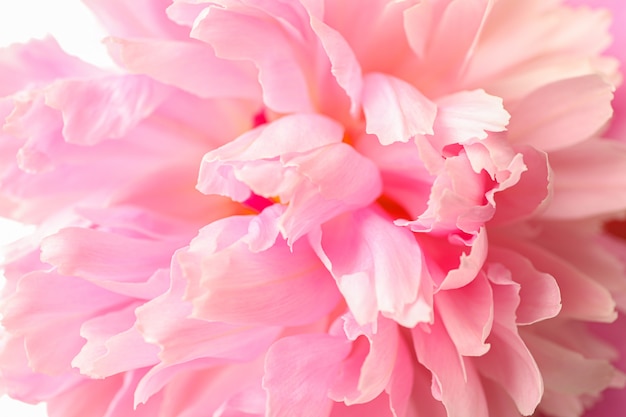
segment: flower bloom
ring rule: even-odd
[[[450,0],[394,1],[322,0],[85,0],[112,34],[105,41],[120,70],[100,70],[63,53],[51,38],[0,51],[0,107],[4,120],[0,150],[0,214],[36,226],[35,232],[7,249],[1,308],[4,328],[0,353],[0,388],[24,402],[47,401],[50,417],[199,417],[378,416],[400,417],[581,416],[610,388],[624,387],[626,376],[613,365],[618,351],[591,327],[612,324],[626,307],[625,243],[602,226],[626,210],[626,144],[611,126],[613,92],[621,80],[616,60],[603,53],[609,45],[609,12],[543,0]]]

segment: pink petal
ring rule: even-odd
[[[305,241],[299,242],[291,248],[281,238],[271,247],[261,252],[252,252],[245,238],[214,252],[208,249],[211,241],[220,240],[220,234],[214,230],[216,226],[212,225],[202,230],[200,236],[192,241],[188,251],[178,252],[177,260],[189,282],[185,297],[194,304],[193,317],[244,325],[300,325],[313,322],[330,312],[336,305],[340,297],[333,279]],[[252,215],[237,220],[246,225],[250,224]],[[231,218],[223,221],[233,223],[235,219]]]
[[[206,42],[214,48],[218,57],[228,59],[252,61],[259,70],[259,81],[263,89],[264,101],[269,108],[280,113],[307,112],[313,110],[313,104],[309,93],[307,76],[296,54],[297,48],[301,46],[300,33],[289,36],[283,29],[276,16],[269,16],[255,8],[253,14],[249,8],[243,14],[237,7],[226,2],[225,7],[211,6],[201,14],[191,33],[192,37]],[[285,10],[284,13],[292,13],[294,10]]]
[[[611,105],[613,87],[596,74],[580,77],[567,79],[549,84],[534,91],[512,109],[512,117],[508,132],[508,137],[512,142],[527,144],[544,151],[550,151],[562,149],[587,139],[598,132],[608,121],[613,113]]]
[[[433,134],[433,130],[437,109],[435,105],[410,84],[397,78],[380,73],[370,73],[364,77],[363,92],[361,97],[366,123],[366,132],[377,136],[381,144],[388,145],[398,141],[407,142],[416,135]]]
[[[605,140],[590,140],[569,148],[551,153],[549,161],[554,173],[554,191],[553,198],[543,214],[544,218],[565,220],[599,215],[620,210],[626,203],[626,193],[621,192],[626,188],[626,177],[619,174],[626,171],[626,147],[621,143]],[[582,165],[585,169],[581,170]]]
[[[448,90],[453,83],[463,72],[471,56],[482,31],[486,20],[494,4],[493,0],[471,0],[467,1],[420,2],[405,12],[404,26],[407,38],[414,53],[421,59],[420,78],[425,79],[422,83],[430,89],[438,92]],[[427,82],[436,80],[433,86],[428,86]]]
[[[168,19],[165,12],[166,7],[171,4],[171,0],[140,0],[129,3],[122,0],[84,0],[85,4],[98,16],[111,35],[133,38],[188,38],[189,30],[176,24]]]
[[[343,89],[351,100],[350,112],[353,117],[357,117],[362,93],[363,83],[361,67],[355,55],[350,46],[340,33],[316,17],[311,16],[311,27],[318,37],[332,65],[331,70],[337,82]]]
[[[466,286],[454,290],[438,291],[435,300],[439,314],[450,338],[456,347],[460,355],[467,356],[481,356],[489,350],[490,344],[485,342],[490,333],[493,322],[493,296],[490,285],[484,275],[480,275]]]
[[[561,301],[560,290],[554,277],[549,274],[537,270],[529,260],[516,252],[505,248],[491,247],[489,253],[489,262],[495,261],[503,265],[508,269],[513,281],[520,283],[520,301],[516,311],[516,323],[523,325],[530,324],[554,317],[561,311]]]
[[[80,369],[81,373],[94,378],[103,378],[123,372],[146,367],[158,363],[157,355],[159,351],[157,347],[146,342],[135,327],[135,310],[139,304],[135,303],[124,308],[87,320],[81,327],[80,335],[88,341],[72,362],[72,366]]]
[[[548,155],[531,147],[522,146],[514,148],[523,156],[523,167],[519,168],[520,177],[514,184],[508,188],[497,191],[494,195],[496,210],[494,217],[490,220],[490,224],[499,224],[521,220],[541,211],[550,204],[550,198],[552,194],[552,172],[550,168]]]
[[[531,260],[534,267],[539,271],[549,274],[556,279],[561,294],[562,308],[559,316],[587,321],[610,322],[616,320],[615,302],[607,289],[578,269],[567,260],[537,245],[519,240],[513,241],[507,240],[506,247],[517,252]]]
[[[158,269],[168,267],[171,255],[177,246],[175,242],[162,242],[145,239],[139,239],[111,233],[82,228],[65,228],[58,233],[47,238],[42,243],[42,260],[56,266],[61,274],[75,276],[87,279],[97,283],[101,281],[111,281],[136,282],[145,280],[153,274]]]
[[[46,104],[61,111],[64,120],[63,135],[67,142],[85,145],[91,145],[106,139],[123,137],[127,132],[152,113],[167,97],[167,90],[144,76],[126,76],[120,77],[116,76],[85,81],[65,81],[53,85],[46,95]]]
[[[216,194],[229,196],[237,201],[245,201],[251,196],[250,189],[237,179],[236,174],[237,163],[264,159],[275,158],[283,154],[294,152],[305,152],[332,143],[339,143],[343,137],[342,127],[335,122],[322,116],[314,115],[293,115],[284,117],[268,125],[259,127],[243,135],[224,146],[204,156],[201,167],[197,186],[200,191],[206,194]]]
[[[64,52],[53,38],[49,37],[42,40],[33,40],[26,44],[14,44],[0,50],[0,96],[7,96],[27,88],[31,88],[36,85],[44,85],[62,78],[76,76],[91,76],[100,73],[98,69]]]
[[[222,60],[216,57],[212,49],[207,45],[192,41],[140,40],[128,40],[117,38],[108,38],[107,43],[110,52],[123,67],[133,73],[145,74],[165,84],[171,85],[201,97],[237,97],[259,100],[261,92],[257,82],[254,67],[239,62]]]
[[[0,385],[0,390],[11,397],[24,402],[35,403],[52,398],[67,390],[86,379],[75,371],[69,371],[53,376],[35,372],[29,364],[29,359],[25,350],[24,337],[18,336],[11,336],[4,330],[0,342],[0,352],[2,381]]]
[[[391,320],[379,318],[375,334],[371,326],[360,326],[350,314],[343,317],[344,323],[344,330],[348,339],[354,341],[352,351],[342,364],[339,377],[334,383],[329,395],[334,401],[343,402],[347,405],[366,403],[375,399],[385,390],[391,379],[394,370],[399,340],[398,326]],[[364,346],[365,357],[359,351],[358,346]],[[366,338],[359,339],[360,335]]]
[[[443,403],[449,416],[478,417],[489,417],[484,390],[483,391],[478,374],[473,364],[467,359],[459,355],[454,343],[449,337],[441,321],[436,315],[433,325],[423,328],[418,327],[411,329],[413,341],[418,360],[425,367],[432,372],[432,396]]]
[[[266,413],[266,417],[290,417],[296,415],[303,417],[325,417],[330,413],[332,402],[328,396],[329,389],[337,374],[341,363],[350,351],[350,344],[344,339],[323,334],[308,334],[296,336],[286,337],[276,342],[269,350],[266,356],[266,371],[263,381],[263,386],[267,392],[268,398]]]
[[[512,280],[510,274],[500,268],[493,266],[488,268],[487,274],[492,284],[494,303],[494,320],[493,329],[488,339],[491,344],[491,349],[486,355],[476,359],[475,363],[483,375],[499,383],[514,401],[522,415],[531,415],[541,400],[543,393],[543,381],[541,373],[531,354],[518,333],[516,312],[520,303],[520,286]]]
[[[437,116],[434,128],[435,137],[430,140],[440,152],[445,146],[456,143],[465,143],[475,139],[484,139],[488,136],[488,132],[501,132],[505,130],[510,118],[509,113],[504,109],[502,99],[488,94],[483,90],[458,92],[436,99],[437,111]]]
[[[375,322],[379,312],[405,326],[411,327],[420,322],[429,322],[432,316],[432,284],[429,276],[424,267],[422,251],[409,230],[395,226],[382,214],[372,209],[362,209],[335,219],[322,226],[321,236],[312,237],[313,246],[319,256],[333,275],[337,284],[357,322],[363,325]]]
[[[7,302],[4,307],[3,326],[12,333],[25,336],[25,345],[29,358],[29,364],[39,372],[55,374],[69,370],[71,361],[79,352],[84,342],[78,331],[85,321],[100,314],[103,310],[121,306],[128,302],[128,298],[101,289],[92,284],[77,278],[59,275],[53,272],[33,272],[21,278],[16,293]],[[54,349],[50,345],[50,340],[55,340]],[[63,338],[59,339],[58,334],[64,334]]]

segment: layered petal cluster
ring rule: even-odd
[[[51,417],[292,417],[458,417],[583,416],[588,409],[601,416],[604,391],[625,385],[615,338],[626,309],[626,244],[617,230],[626,210],[626,141],[611,102],[621,81],[618,62],[609,52],[611,14],[606,10],[542,0],[371,0],[254,0],[84,0],[111,33],[105,42],[118,69],[98,69],[64,53],[52,38],[10,47],[0,52],[0,110],[4,117],[0,139],[0,215],[35,226],[31,235],[5,248],[5,286],[1,296],[0,389],[25,402],[47,402]]]

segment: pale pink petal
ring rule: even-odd
[[[550,151],[562,149],[588,139],[606,125],[613,113],[610,103],[613,97],[613,87],[599,76],[591,75],[582,77],[568,79],[552,83],[534,91],[523,99],[511,110],[512,116],[511,123],[508,128],[508,137],[511,142],[530,145],[544,151]]]
[[[335,219],[323,225],[320,236],[312,238],[313,246],[317,253],[334,276],[335,280],[357,322],[363,325],[375,322],[379,312],[405,326],[411,327],[420,322],[429,322],[432,316],[432,283],[424,265],[422,252],[412,233],[406,229],[396,226],[382,214],[372,209],[362,209]]]
[[[389,384],[394,371],[399,341],[399,334],[397,326],[393,321],[380,317],[374,333],[372,325],[360,326],[350,314],[343,317],[344,323],[344,330],[349,340],[353,341],[353,347],[351,353],[343,362],[340,369],[340,377],[336,379],[329,394],[333,400],[350,405],[369,402],[378,397]]]
[[[332,143],[339,143],[343,137],[342,127],[335,122],[322,116],[314,115],[293,115],[284,117],[273,123],[259,127],[243,135],[224,146],[204,156],[198,180],[198,189],[205,194],[216,194],[229,196],[237,201],[245,201],[251,196],[251,190],[236,177],[236,168],[239,162],[251,161],[274,158],[284,153],[299,152],[305,152]]]
[[[34,372],[29,364],[29,360],[24,343],[24,337],[18,336],[12,336],[3,330],[0,340],[0,372],[2,379],[0,390],[12,398],[29,403],[35,403],[47,400],[56,396],[86,379],[74,370],[65,372],[58,375],[50,375]]]
[[[123,372],[146,367],[158,363],[158,348],[146,342],[135,326],[136,319],[135,310],[141,304],[133,303],[126,307],[94,318],[87,321],[81,326],[80,335],[88,341],[71,363],[73,367],[80,369],[81,373],[94,378],[103,378]]]
[[[437,116],[434,126],[435,137],[430,140],[440,153],[448,145],[458,143],[462,144],[475,139],[485,139],[489,132],[501,132],[506,130],[510,117],[509,113],[504,109],[502,99],[488,94],[483,89],[473,91],[466,91],[445,96],[436,100],[437,110]]]
[[[166,7],[171,4],[171,0],[140,0],[129,3],[122,0],[84,0],[85,4],[94,11],[111,34],[117,36],[143,38],[183,38],[188,37],[189,29],[178,25],[169,20],[165,12]]]
[[[159,241],[136,238],[84,228],[65,228],[58,233],[47,238],[42,243],[42,260],[55,266],[60,274],[75,276],[87,279],[97,283],[101,281],[111,281],[134,282],[146,280],[158,269],[168,267],[171,255],[177,246],[177,242]],[[115,258],[115,262],[110,261]]]
[[[350,351],[350,345],[346,339],[322,334],[309,334],[283,338],[272,345],[266,356],[266,371],[263,381],[263,385],[268,395],[266,417],[291,417],[295,415],[302,417],[324,417],[329,415],[333,403],[328,396],[328,392],[339,369],[341,363]]]
[[[259,100],[261,93],[253,66],[235,61],[228,61],[217,58],[211,48],[205,44],[190,40],[185,42],[181,41],[149,40],[127,40],[119,38],[109,38],[106,43],[111,54],[115,57],[117,62],[132,73],[145,74],[165,84],[174,86],[201,97],[238,97]]]
[[[483,356],[490,348],[490,344],[485,341],[491,332],[494,317],[493,296],[491,287],[485,276],[481,275],[465,286],[454,290],[440,291],[436,294],[435,301],[442,322],[450,338],[461,356]]]
[[[523,156],[523,163],[517,168],[516,175],[520,175],[518,179],[510,178],[514,184],[507,188],[497,190],[492,197],[496,207],[496,212],[490,223],[495,225],[522,220],[542,211],[550,204],[552,193],[552,172],[550,168],[548,154],[528,146],[518,146],[514,149]]]
[[[361,67],[355,55],[350,46],[340,33],[325,23],[317,17],[311,15],[311,27],[318,37],[332,65],[331,70],[338,83],[346,93],[350,99],[350,113],[355,118],[358,114],[362,91],[363,83]]]
[[[543,393],[543,381],[541,373],[531,354],[518,333],[516,312],[520,302],[520,285],[513,281],[508,271],[495,267],[490,267],[487,273],[492,285],[494,304],[494,320],[493,329],[488,339],[492,347],[487,355],[477,358],[475,363],[484,376],[500,383],[501,387],[510,395],[522,415],[531,415],[541,400]]]
[[[297,49],[302,44],[301,33],[286,33],[278,20],[258,10],[254,10],[256,14],[246,13],[241,13],[232,2],[226,2],[225,7],[211,6],[202,12],[191,33],[192,37],[206,42],[214,48],[218,57],[228,59],[253,61],[259,71],[259,81],[263,89],[264,102],[273,110],[284,113],[313,111],[313,104],[309,93],[307,75],[297,54]]]
[[[128,298],[111,293],[81,279],[63,276],[52,272],[32,272],[21,279],[15,294],[7,300],[4,309],[3,326],[16,335],[24,335],[30,365],[40,372],[55,374],[69,370],[71,361],[79,352],[85,341],[80,335],[80,328],[85,321],[97,315],[103,310],[128,303]],[[51,340],[57,341],[53,345],[49,344]],[[63,338],[58,338],[58,334],[64,334]]]
[[[381,144],[388,145],[397,142],[407,142],[416,135],[433,134],[433,126],[437,112],[437,106],[411,85],[403,80],[380,73],[370,73],[365,76],[363,80],[362,104],[366,122],[366,132],[377,136]]]
[[[579,270],[566,259],[564,259],[537,245],[519,240],[506,240],[506,247],[517,252],[531,260],[534,267],[539,271],[549,274],[556,279],[561,294],[562,308],[560,316],[587,321],[610,322],[616,320],[615,302],[607,289],[588,276],[584,272]]]
[[[561,300],[559,287],[553,276],[537,270],[529,260],[516,252],[505,248],[491,247],[489,253],[489,262],[497,262],[503,265],[509,270],[512,280],[520,284],[520,301],[516,311],[516,323],[523,325],[530,324],[556,316],[561,311]]]
[[[495,2],[491,0],[469,0],[461,1],[421,2],[413,6],[405,12],[404,26],[407,38],[414,53],[420,58],[419,77],[419,84],[428,90],[436,92],[449,91],[450,87],[463,73],[472,55],[486,20]]]
[[[411,330],[415,350],[419,362],[432,372],[432,396],[443,403],[449,416],[470,417],[489,417],[485,395],[481,385],[477,371],[471,361],[459,355],[454,343],[448,335],[442,322],[435,315],[434,324],[422,327],[416,327]]]
[[[42,40],[33,40],[26,44],[15,44],[0,50],[0,96],[6,96],[27,88],[44,85],[58,79],[74,76],[89,76],[99,74],[100,70],[64,52],[53,38],[49,37]]]
[[[626,195],[623,191],[626,186],[626,176],[620,174],[626,171],[626,149],[618,143],[613,141],[594,139],[550,154],[549,162],[554,173],[554,194],[550,204],[543,213],[544,217],[550,219],[575,219],[608,213],[617,210],[626,204]],[[581,170],[582,165],[585,169]]]
[[[123,137],[127,132],[152,113],[167,97],[167,89],[142,76],[128,76],[120,77],[115,76],[106,78],[100,78],[87,81],[66,81],[55,83],[46,94],[45,104],[60,111],[64,119],[63,136],[67,142],[83,145],[91,145],[106,139]]]
[[[226,361],[243,361],[252,359],[263,352],[271,344],[282,330],[276,327],[246,327],[219,322],[202,320],[192,317],[193,306],[190,302],[183,300],[187,282],[179,266],[174,262],[171,273],[171,285],[170,290],[137,309],[137,327],[146,340],[160,347],[159,359],[162,367],[185,363],[195,359],[206,358],[222,359]]]
[[[588,358],[555,342],[530,332],[525,332],[523,336],[525,342],[531,350],[540,369],[546,385],[552,389],[568,395],[576,395],[592,393],[597,393],[609,386],[615,375],[616,371],[607,360]],[[562,373],[561,369],[568,369],[572,373]]]
[[[179,252],[176,257],[188,282],[185,298],[193,303],[193,316],[205,320],[245,325],[300,325],[313,322],[330,312],[338,303],[340,296],[332,277],[324,267],[306,241],[299,242],[290,248],[284,240],[278,239],[274,245],[262,252],[251,252],[245,237],[220,250],[209,251],[211,241],[220,240],[221,231],[217,231],[214,223],[202,231],[199,237],[192,241],[188,250]],[[238,219],[247,228],[253,217],[247,216]],[[235,218],[224,219],[232,224]]]

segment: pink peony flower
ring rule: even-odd
[[[25,402],[47,402],[50,417],[246,417],[331,416],[456,417],[581,416],[599,401],[594,415],[611,415],[601,401],[626,383],[618,353],[619,312],[626,312],[626,244],[606,222],[623,217],[626,202],[626,142],[619,141],[621,116],[613,123],[611,101],[622,76],[608,49],[610,12],[543,0],[439,0],[405,1],[287,0],[84,0],[111,32],[105,42],[120,69],[98,69],[65,54],[51,38],[0,51],[0,109],[5,120],[0,145],[0,215],[37,226],[33,234],[7,248],[1,310],[0,389]]]

